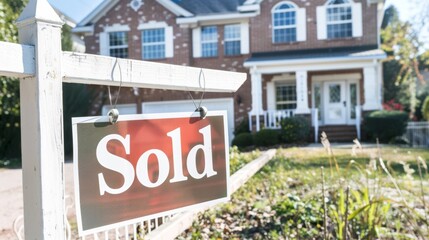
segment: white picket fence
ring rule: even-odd
[[[428,148],[429,146],[429,122],[408,122],[408,123],[404,137],[409,140],[410,145],[413,147],[424,147]]]

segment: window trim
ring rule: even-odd
[[[224,56],[238,56],[242,54],[242,48],[241,50],[242,40],[242,28],[242,24],[238,23],[236,24],[232,24],[224,25]],[[226,43],[229,42],[236,42],[238,41],[239,43],[239,50],[237,54],[227,54],[226,49]],[[231,38],[227,39],[226,36],[227,36],[226,31],[227,27],[230,27],[234,29],[237,31],[239,36],[235,38]]]
[[[352,37],[354,38],[363,37],[363,23],[362,2],[355,2],[352,0],[348,0],[348,2],[352,7]],[[328,0],[322,5],[316,7],[317,29],[317,40],[327,40],[327,22],[326,24],[327,17],[327,13],[326,6],[332,1]],[[340,40],[345,38],[336,38],[328,40]]]
[[[298,7],[295,3],[287,1],[282,1],[273,6],[272,10],[271,11],[271,16],[272,22],[271,20],[272,28],[272,43],[279,44],[284,43],[288,43],[297,42],[298,40],[298,11]],[[284,13],[287,12],[295,12],[295,24],[291,25],[274,26],[276,25],[274,23],[275,19],[274,14],[279,13]],[[275,39],[276,39],[275,34],[275,30],[282,29],[292,29],[295,28],[295,39],[294,41],[276,42]],[[288,4],[292,6],[293,6],[293,8],[285,9],[278,9],[281,5],[285,5],[283,4]]]
[[[204,58],[218,57],[219,56],[218,35],[218,26],[216,25],[209,25],[205,26],[202,26],[201,29],[200,41],[201,51],[201,57]],[[203,29],[205,28],[212,28],[216,29],[216,34],[215,39],[204,40],[203,33]],[[214,55],[205,56],[204,53],[204,44],[214,44],[212,43],[216,43],[216,54]]]
[[[117,56],[112,56],[110,52],[114,49],[126,49],[127,51],[126,57],[123,58],[129,58],[129,45],[128,41],[129,41],[128,35],[128,31],[112,31],[107,33],[108,39],[108,50],[109,56],[115,57],[119,57]],[[115,34],[113,33],[124,33],[126,37],[126,44],[120,45],[114,45],[114,46],[110,44],[110,42],[111,34]]]
[[[99,54],[102,55],[106,56],[110,56],[110,48],[111,50],[110,41],[110,33],[117,32],[124,32],[129,33],[130,29],[129,25],[114,24],[109,26],[109,25],[104,27],[103,29],[104,31],[99,33]],[[127,44],[127,48],[129,49],[129,44]],[[129,53],[128,51],[128,55],[129,57]],[[129,37],[128,40],[129,42]]]
[[[170,58],[174,57],[174,42],[173,27],[168,25],[166,22],[159,22],[151,21],[147,23],[142,23],[136,28],[142,33],[140,34],[141,40],[141,57],[143,60],[143,43],[142,32],[145,30],[164,28],[164,40],[165,54],[163,58],[149,59],[145,59],[146,60],[156,60]]]
[[[161,28],[145,28],[141,30],[141,56],[143,60],[154,60],[165,59],[166,57],[167,39],[166,32],[166,28],[161,27]],[[144,38],[143,36],[145,31],[156,30],[160,30],[162,29],[163,31],[164,37],[164,41],[160,42],[144,42]],[[157,45],[162,45],[164,48],[163,56],[154,58],[146,58],[144,57],[145,53],[144,48],[146,46],[159,46]]]
[[[353,37],[353,25],[355,24],[353,21],[353,5],[351,1],[347,0],[344,0],[348,2],[347,3],[335,4],[331,3],[336,0],[329,0],[326,4],[326,10],[325,8],[326,14],[326,35],[327,39],[337,39],[348,38]],[[351,24],[351,32],[350,36],[340,37],[334,37],[330,38],[329,35],[329,26],[336,25],[340,25],[343,24]],[[336,8],[338,9],[343,8],[349,8],[350,10],[350,19],[346,20],[342,20],[330,21],[329,18],[329,9],[334,9]]]

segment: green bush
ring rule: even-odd
[[[429,121],[429,96],[427,96],[424,101],[421,111],[424,119],[428,121]]]
[[[253,135],[253,139],[255,146],[259,146],[258,147],[262,146],[264,147],[271,146],[275,145],[279,143],[279,133],[277,130],[269,129],[263,129],[258,132],[257,132]]]
[[[249,123],[247,118],[244,118],[246,119],[242,119],[244,120],[240,122],[234,130],[234,135],[236,135],[236,136],[242,133],[250,133],[249,127]]]
[[[386,143],[390,141],[396,137],[402,136],[406,129],[408,118],[408,114],[404,112],[400,111],[387,111],[383,110],[381,111],[375,111],[365,116],[364,124],[364,128],[369,138],[374,140],[378,138],[380,142]]]
[[[253,145],[253,137],[251,133],[241,133],[237,135],[236,135],[234,139],[232,141],[232,146],[236,146],[240,149]]]
[[[309,123],[307,119],[299,116],[293,116],[293,117],[281,119],[283,120],[279,123],[281,124],[281,129],[280,138],[282,142],[286,143],[307,142],[310,132],[310,127]]]

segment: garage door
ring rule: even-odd
[[[180,112],[189,112],[195,110],[195,106],[192,100],[182,100],[178,101],[173,101],[151,102],[146,102],[142,103],[143,113],[157,113]],[[222,98],[220,99],[204,99],[202,102],[202,106],[204,106],[209,110],[207,111],[225,110],[227,111],[229,140],[231,141],[233,137],[234,123],[234,105],[233,98]],[[196,103],[199,104],[199,100],[196,100]]]

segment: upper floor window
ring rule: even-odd
[[[353,25],[352,16],[352,6],[348,0],[331,0],[327,6],[327,35],[328,39],[352,37],[352,23]]]
[[[355,37],[359,37],[363,36],[362,7],[362,3],[351,0],[327,0],[325,5],[317,6],[317,38],[321,40],[326,39],[335,39]]]
[[[231,56],[240,55],[241,51],[241,25],[239,24],[236,24],[232,25],[225,25],[224,32],[224,54],[227,56]]]
[[[218,56],[218,38],[217,27],[215,26],[206,26],[201,28],[201,47],[202,57],[214,57]]]
[[[165,54],[166,45],[165,36],[165,28],[158,28],[154,29],[146,29],[142,31],[142,58],[146,60],[155,59],[162,59],[166,57]]]
[[[109,55],[113,57],[124,58],[128,58],[128,32],[110,32],[109,35]]]
[[[276,43],[294,42],[297,41],[297,9],[295,5],[291,3],[285,2],[276,6],[272,11],[272,15],[273,37],[273,42]]]

